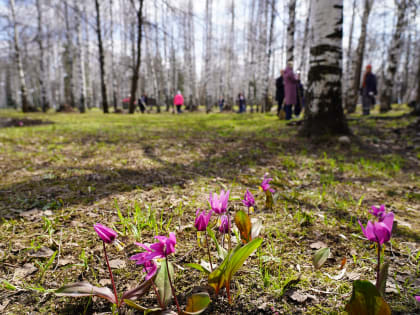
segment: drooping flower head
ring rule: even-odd
[[[171,232],[168,237],[162,236],[154,236],[159,241],[149,246],[145,244],[141,243],[135,243],[147,251],[140,253],[134,255],[130,257],[131,260],[135,260],[137,265],[143,265],[145,270],[147,273],[146,280],[150,279],[156,272],[157,268],[156,263],[152,260],[160,258],[165,258],[169,255],[175,252],[176,239],[175,234]]]
[[[219,228],[219,232],[223,234],[229,233],[231,226],[229,218],[227,215],[222,215],[220,219],[221,222]]]
[[[243,201],[242,199],[242,203],[249,208],[254,206],[255,204],[255,200],[251,192],[250,193],[248,189],[247,190],[245,194],[244,199]]]
[[[365,230],[359,219],[359,224],[361,227],[363,233],[367,239],[373,242],[377,242],[380,245],[389,241],[391,237],[394,218],[394,214],[391,212],[382,217],[382,221],[375,222],[369,221],[368,222]]]
[[[209,202],[211,209],[216,213],[220,215],[226,212],[229,198],[230,190],[225,191],[221,189],[220,195],[218,195],[214,193],[210,193]]]
[[[207,228],[210,219],[212,214],[212,210],[209,211],[207,215],[206,214],[204,209],[200,214],[200,210],[199,208],[196,212],[196,217],[194,226],[195,226],[198,231],[205,231]]]
[[[370,213],[374,216],[378,218],[380,220],[385,213],[385,205],[381,205],[380,208],[376,208],[375,206],[372,206],[370,211],[368,212]]]
[[[99,223],[98,223],[94,225],[94,228],[99,237],[106,243],[113,243],[117,236],[117,233],[113,230]]]
[[[272,178],[267,178],[267,173],[266,175],[265,173],[264,178],[260,186],[260,190],[261,188],[264,192],[265,191],[269,190],[272,193],[274,193],[274,189],[271,188],[269,184],[269,182],[273,180]]]

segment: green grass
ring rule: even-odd
[[[218,114],[186,113],[182,115],[162,114],[134,115],[102,114],[97,109],[84,114],[23,114],[10,111],[0,111],[0,117],[49,119],[54,124],[0,129],[0,215],[2,219],[0,234],[0,263],[5,263],[0,272],[3,287],[8,290],[22,289],[5,311],[13,313],[43,312],[110,312],[110,307],[97,301],[67,299],[39,293],[82,278],[97,284],[107,276],[103,264],[101,247],[91,226],[98,221],[115,228],[126,247],[122,252],[110,251],[111,259],[125,259],[128,265],[117,272],[117,287],[140,280],[143,274],[127,257],[137,251],[136,241],[151,243],[155,235],[176,231],[178,241],[175,259],[182,259],[178,264],[198,261],[204,254],[196,246],[196,235],[193,225],[196,208],[208,209],[208,193],[231,188],[231,204],[233,212],[242,208],[241,200],[247,187],[256,196],[257,204],[256,217],[263,221],[265,240],[258,253],[251,257],[232,285],[232,294],[239,303],[228,306],[220,299],[214,298],[214,304],[208,313],[253,313],[262,301],[266,301],[266,312],[319,314],[341,312],[351,293],[351,280],[332,280],[324,274],[336,275],[342,258],[347,257],[346,272],[355,272],[368,279],[374,279],[374,250],[362,239],[357,219],[367,222],[369,206],[385,203],[388,209],[394,211],[397,219],[411,226],[399,224],[393,234],[392,252],[386,251],[386,257],[393,257],[391,266],[398,282],[398,293],[388,293],[386,297],[392,307],[406,313],[415,312],[416,307],[411,298],[417,289],[415,280],[419,273],[419,249],[408,244],[419,244],[420,218],[418,183],[420,178],[418,152],[404,150],[412,139],[405,128],[413,122],[413,118],[399,116],[407,110],[403,107],[381,117],[389,117],[386,121],[356,117],[350,124],[356,137],[348,147],[341,146],[334,138],[325,143],[316,143],[297,137],[297,126],[289,126],[272,114]],[[263,211],[264,197],[257,189],[265,172],[273,178],[272,185],[278,193],[273,212]],[[333,256],[318,272],[312,268],[311,261],[314,250],[309,245],[320,240],[331,248]],[[182,291],[186,292],[206,282],[195,272],[187,269],[176,274]],[[40,268],[23,280],[14,279],[14,269],[31,262]],[[43,246],[51,248],[58,255],[51,260],[30,257],[26,254]],[[301,305],[289,297],[294,290],[313,296]],[[404,137],[398,137],[393,131],[394,127],[401,129]],[[65,265],[58,264],[58,257],[72,261]],[[33,306],[43,298],[43,307]],[[150,293],[145,302],[153,300]]]

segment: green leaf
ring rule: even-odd
[[[237,212],[236,213],[234,220],[240,232],[241,239],[244,244],[248,243],[251,239],[251,222],[249,217],[247,213],[246,213],[242,210],[241,210]]]
[[[198,293],[195,293],[188,297],[187,301],[187,305],[186,310],[182,313],[192,315],[199,314],[206,310],[206,309],[210,303],[211,302],[209,294],[206,292],[202,292]]]
[[[115,305],[116,303],[115,297],[113,293],[109,288],[105,287],[96,287],[85,281],[75,283],[66,285],[56,290],[55,293],[58,296],[84,297],[87,296],[97,296],[106,299]]]
[[[357,280],[353,282],[353,288],[352,295],[348,304],[346,305],[345,310],[351,315],[391,315],[391,310],[389,306],[381,296],[379,292],[373,284],[368,281],[361,280]]]
[[[127,299],[131,299],[135,298],[136,299],[141,297],[146,294],[149,290],[152,284],[152,279],[148,279],[150,280],[145,281],[139,286],[130,290],[125,292],[122,296],[123,301],[124,300]]]
[[[265,192],[266,196],[266,199],[265,208],[272,211],[274,202],[273,197],[271,192],[268,188]]]
[[[4,288],[8,290],[17,290],[17,287],[12,284],[9,282],[3,279],[2,281],[3,285]]]
[[[168,276],[167,268],[165,260],[162,260],[160,267],[156,274],[155,283],[158,289],[161,300],[164,306],[167,306],[170,302],[172,298],[172,293],[170,284]],[[172,264],[168,262],[169,270],[171,278],[172,279],[174,279],[174,270]]]
[[[380,270],[379,277],[379,292],[383,297],[385,294],[386,284],[388,275],[389,263],[390,262],[387,262],[383,264]]]
[[[192,268],[193,268],[197,270],[205,273],[208,274],[210,273],[210,270],[209,270],[203,266],[199,264],[195,263],[189,263],[185,265]]]
[[[239,249],[234,251],[232,254],[226,267],[226,275],[227,283],[231,283],[230,282],[233,276],[239,269],[247,258],[262,244],[263,240],[262,238],[256,238],[250,242]]]
[[[209,274],[208,279],[209,285],[214,288],[215,292],[216,296],[217,295],[219,291],[223,286],[225,282],[225,270],[227,265],[229,261],[230,255],[227,255],[223,261],[213,272]]]
[[[314,255],[313,258],[313,264],[316,269],[318,269],[324,264],[328,257],[330,253],[330,249],[328,248],[322,248],[318,250],[317,250]]]

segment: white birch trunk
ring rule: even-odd
[[[293,62],[294,58],[294,44],[295,24],[296,4],[297,0],[289,0],[289,5],[288,9],[289,15],[289,20],[287,30],[287,62]]]
[[[44,60],[44,52],[43,37],[44,35],[42,27],[43,25],[42,7],[41,0],[36,0],[38,29],[37,40],[40,52],[39,61],[40,72],[39,75],[39,80],[41,96],[41,107],[43,112],[46,112],[48,110],[49,106],[47,98],[46,87],[45,85],[47,81],[46,78],[46,74]]]
[[[75,6],[75,20],[77,37],[76,41],[77,43],[76,47],[77,51],[78,65],[78,70],[79,96],[79,102],[78,106],[81,113],[84,113],[86,109],[86,103],[85,105],[86,97],[86,88],[85,71],[84,58],[82,38],[81,15],[80,5],[79,0],[76,0],[74,4]]]
[[[343,35],[342,31],[343,15],[343,0],[314,0],[312,6],[311,23],[314,30],[310,51],[310,68],[308,78],[308,91],[309,101],[305,111],[305,120],[302,132],[305,136],[318,135],[339,134],[348,133],[348,128],[344,117],[342,105],[342,87],[341,83],[342,73],[342,43]]]
[[[343,94],[345,103],[345,107],[348,108],[352,100],[350,100],[350,94],[349,92],[351,88],[350,81],[351,83],[351,76],[352,70],[350,65],[353,57],[352,50],[353,35],[354,29],[354,23],[356,12],[356,0],[353,0],[352,7],[352,14],[351,18],[349,36],[348,43],[348,47],[346,57],[346,65],[344,69],[344,73],[345,85],[343,86],[344,90]]]
[[[19,79],[21,96],[22,106],[22,112],[28,112],[31,108],[28,98],[26,83],[25,78],[25,73],[23,68],[20,50],[18,35],[17,24],[15,10],[15,0],[10,0],[10,6],[13,26],[14,32],[14,38],[15,58],[18,74]]]
[[[392,88],[394,81],[398,62],[397,58],[401,50],[402,40],[402,34],[406,24],[406,17],[405,17],[408,5],[409,0],[395,0],[398,9],[397,14],[397,22],[391,42],[388,54],[387,66],[388,66],[383,79],[383,85],[381,90],[380,101],[380,112],[386,112],[391,109],[392,97]]]

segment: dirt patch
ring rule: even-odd
[[[0,128],[15,127],[20,127],[31,126],[40,125],[53,124],[53,122],[44,120],[36,119],[31,119],[23,118],[19,119],[15,118],[1,118],[0,116]]]

